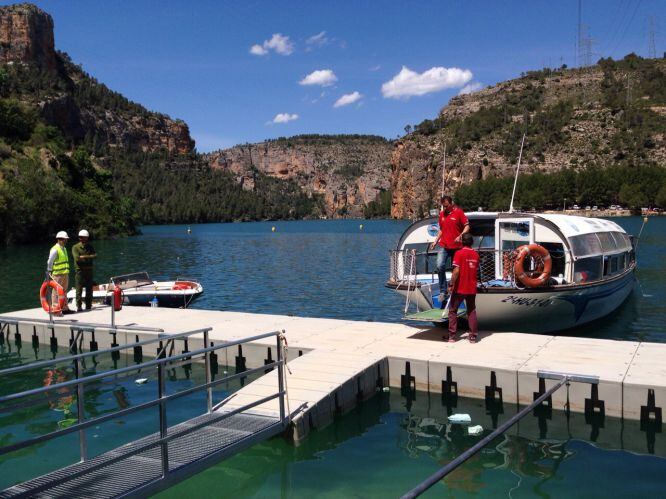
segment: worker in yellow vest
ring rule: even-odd
[[[67,292],[69,282],[69,273],[70,269],[68,251],[67,253],[66,245],[69,238],[65,231],[61,231],[56,234],[57,243],[51,248],[47,262],[47,266],[46,279],[52,279],[61,286]],[[57,305],[58,301],[57,293],[54,291],[52,295],[52,307]],[[69,309],[66,302],[61,314],[70,314],[74,312]]]

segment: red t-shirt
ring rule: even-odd
[[[439,245],[447,249],[457,249],[462,248],[462,243],[458,242],[458,243],[454,241],[462,232],[468,223],[468,219],[462,209],[456,207],[447,215],[444,211],[440,211],[439,216],[439,224],[442,234],[439,241]]]
[[[464,247],[455,253],[453,260],[453,266],[459,267],[459,273],[455,289],[452,291],[459,294],[476,294],[477,290],[477,272],[479,264],[479,255],[476,251],[469,247]]]

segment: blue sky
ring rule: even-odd
[[[270,1],[144,0],[126,1],[53,0],[34,2],[54,17],[56,46],[69,53],[73,60],[109,87],[150,108],[186,120],[201,152],[274,137],[306,133],[370,133],[395,138],[405,127],[431,117],[465,86],[489,85],[518,76],[523,71],[549,66],[573,65],[577,17],[577,0],[469,1]],[[657,31],[655,39],[657,55],[666,51],[666,2],[659,0],[583,0],[583,19],[593,40],[593,60],[609,55],[618,58],[632,51],[644,56],[648,55],[648,18],[654,15]]]

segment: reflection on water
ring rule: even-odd
[[[467,435],[467,426],[448,423],[446,416],[452,411],[471,414],[472,424],[481,424],[486,434],[517,411],[517,407],[506,404],[501,408],[487,408],[483,401],[459,399],[447,408],[439,395],[418,392],[408,411],[406,399],[395,389],[388,394],[381,393],[321,431],[313,432],[298,448],[279,438],[260,445],[217,465],[162,493],[162,497],[178,497],[187,494],[205,497],[324,497],[395,497],[407,491],[483,437]],[[602,422],[586,423],[583,415],[554,411],[550,414],[529,415],[426,494],[431,497],[601,497],[605,495],[616,497],[661,493],[663,486],[661,475],[666,465],[666,443],[662,434],[648,434],[640,429],[640,424],[607,418]]]

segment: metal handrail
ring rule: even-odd
[[[20,366],[0,370],[0,376],[53,365],[55,363],[67,362],[90,357],[98,356],[123,350],[139,346],[142,346],[165,341],[179,339],[212,330],[212,328],[207,327],[180,333],[168,334],[170,333],[158,334],[157,337],[132,343],[129,343],[108,348],[108,349],[85,352],[53,359],[34,362]],[[71,330],[83,330],[86,328],[80,328],[72,325]]]
[[[211,422],[194,426],[174,434],[167,435],[166,416],[166,402],[203,390],[207,392],[207,412],[212,413],[212,388],[223,383],[276,367],[278,371],[278,385],[276,393],[235,409],[220,416],[216,421],[239,413],[273,399],[279,398],[280,406],[280,424],[285,425],[290,417],[284,413],[284,399],[286,392],[284,385],[284,366],[286,362],[282,350],[283,332],[275,331],[252,336],[243,339],[220,343],[216,346],[207,346],[210,327],[195,330],[137,343],[123,345],[104,350],[71,356],[67,359],[74,360],[76,379],[0,397],[0,403],[3,403],[57,390],[60,396],[69,396],[76,389],[78,410],[76,423],[69,427],[11,444],[0,448],[1,455],[79,431],[79,438],[81,461],[87,460],[87,447],[85,431],[89,427],[145,409],[156,406],[160,407],[160,437],[154,442],[142,446],[128,454],[123,454],[122,459],[157,446],[162,446],[162,465],[163,477],[169,473],[167,442],[175,438],[184,435]],[[84,419],[83,402],[85,384],[132,371],[137,371],[156,366],[158,376],[158,397],[144,403],[90,419]],[[165,340],[169,341],[199,333],[204,333],[204,348],[175,355],[163,356],[166,352],[166,347],[159,352],[156,359],[85,377],[79,377],[82,373],[81,357],[92,354],[101,355],[142,344]],[[267,365],[251,369],[216,380],[211,380],[210,354],[214,351],[265,338],[275,336],[277,343],[277,360]],[[165,394],[165,378],[164,373],[166,365],[182,360],[194,363],[194,357],[204,355],[206,382],[169,395]],[[102,464],[86,469],[85,474],[111,463],[106,459]],[[10,368],[0,372],[0,376],[8,372],[17,372],[24,369]],[[24,367],[33,369],[44,363],[34,363]],[[79,475],[68,475],[67,480]],[[37,489],[31,489],[31,494],[35,493]]]
[[[117,325],[98,323],[89,323],[72,320],[57,320],[39,319],[35,318],[31,319],[27,319],[10,316],[0,316],[0,323],[5,322],[5,323],[14,325],[21,324],[36,325],[59,326],[78,326],[82,328],[91,328],[112,331],[120,330],[123,331],[136,331],[159,332],[164,332],[164,329],[160,328],[128,325],[123,326]]]
[[[412,499],[418,497],[453,471],[495,439],[528,414],[564,385],[569,385],[570,382],[578,382],[592,384],[598,384],[600,379],[596,376],[581,375],[546,371],[539,371],[537,374],[540,379],[552,379],[557,380],[556,384],[541,394],[531,403],[502,424],[491,433],[482,439],[432,475],[408,492],[401,496],[401,499]]]

